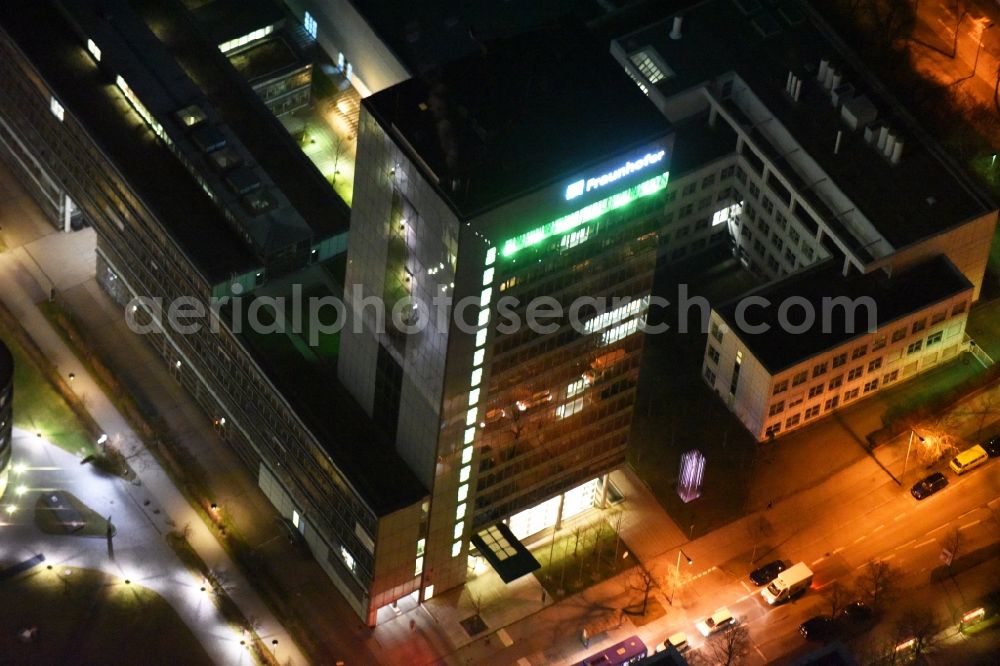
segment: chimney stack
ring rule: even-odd
[[[669,36],[672,40],[680,40],[682,36],[681,27],[682,29],[683,16],[675,16],[673,22],[673,26]]]

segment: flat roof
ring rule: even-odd
[[[195,17],[208,38],[217,46],[232,39],[242,37],[258,29],[282,22],[285,18],[285,12],[277,5],[275,0],[182,0],[183,4]]]
[[[305,68],[312,65],[300,58],[286,40],[280,36],[275,36],[264,40],[247,48],[234,52],[227,53],[227,58],[236,70],[252,83],[256,80],[272,76],[295,69]]]
[[[224,120],[310,228],[317,240],[348,232],[350,209],[318,169],[308,158],[244,78],[234,69],[225,56],[199,33],[194,17],[178,3],[158,0],[129,0],[132,7],[149,25],[157,27],[155,32],[218,110]]]
[[[856,312],[856,332],[847,332],[845,307],[823,308],[824,299],[844,297],[852,300],[870,296],[876,306],[876,325],[880,330],[898,319],[964,292],[972,290],[973,286],[945,255],[940,255],[890,277],[881,270],[867,274],[842,275],[842,259],[832,259],[745,294],[715,309],[753,355],[774,375],[785,369],[867,333],[867,308],[859,307]],[[778,318],[779,306],[789,298],[810,302],[816,317],[815,324],[808,332],[797,334],[782,329]],[[766,307],[749,306],[745,313],[746,324],[767,324],[767,332],[753,334],[742,331],[735,316],[736,307],[750,296],[764,297],[770,304]],[[802,307],[795,305],[790,308],[787,319],[794,324],[802,321]],[[822,317],[825,308],[831,310],[825,332]]]
[[[470,2],[466,0],[423,0],[416,12],[412,0],[367,0],[352,3],[380,38],[414,75],[422,73],[448,62],[480,51],[481,42],[525,32],[564,16],[571,16],[580,21],[596,19],[606,12],[605,6],[597,0],[505,0],[501,2]],[[615,5],[627,4],[625,0],[614,0]]]
[[[403,82],[362,100],[367,110],[410,156],[461,218],[467,219],[586,167],[667,135],[670,126],[610,55],[582,26],[560,24],[506,39],[483,42],[481,50],[436,72]]]
[[[390,439],[364,411],[337,378],[336,361],[340,334],[319,334],[317,346],[310,346],[308,329],[300,335],[292,333],[255,333],[245,325],[241,337],[269,378],[316,438],[350,485],[356,490],[375,514],[381,516],[414,504],[427,496],[428,492],[396,451]],[[314,265],[296,274],[269,282],[253,296],[283,296],[291,298],[292,283],[301,284],[303,298],[332,296],[336,290],[333,280],[325,274],[325,265]],[[255,298],[242,298],[244,324],[248,311]]]
[[[127,175],[127,181],[207,282],[214,284],[258,267],[259,262],[226,222],[222,214],[169,149],[161,143],[121,97],[118,91],[96,67],[77,36],[51,3],[0,3],[0,23],[25,54],[71,115],[79,120],[89,136],[122,174]]]
[[[811,11],[796,0],[765,2],[758,0],[707,0],[676,13],[683,17],[681,40],[670,39],[672,17],[616,40],[629,55],[651,45],[673,74],[653,85],[667,98],[733,70],[876,229],[896,249],[989,212],[995,207],[969,181],[867,69],[853,67],[854,58],[840,42],[812,20]],[[842,84],[853,84],[855,98],[866,94],[878,111],[878,122],[887,122],[906,141],[900,164],[893,165],[864,140],[862,130],[850,131],[831,102],[830,94],[816,80],[820,61],[826,57],[843,73]],[[790,70],[803,81],[799,101],[793,104],[783,90]],[[787,174],[795,155],[776,156]],[[839,154],[832,153],[838,132],[843,131]],[[768,130],[766,123],[750,131],[760,135]],[[828,214],[849,217],[852,211],[836,210]],[[736,118],[750,126],[756,122],[744,117]],[[805,184],[807,192],[819,183]],[[845,222],[840,231],[852,225]]]

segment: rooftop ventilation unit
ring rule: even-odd
[[[682,30],[683,16],[675,16],[673,20],[673,24],[671,32],[669,34],[670,39],[675,40],[680,40],[682,37]]]
[[[841,108],[841,118],[848,126],[852,130],[856,130],[860,128],[865,128],[865,138],[866,142],[871,143],[871,139],[870,134],[872,130],[869,126],[876,121],[878,114],[876,107],[866,95],[854,96],[852,95],[849,99],[845,99]]]

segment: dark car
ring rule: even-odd
[[[844,621],[856,624],[862,624],[870,620],[873,614],[873,609],[862,601],[855,601],[845,606],[840,612],[839,617]]]
[[[749,576],[750,580],[759,587],[769,583],[781,573],[786,568],[784,563],[780,560],[776,560],[762,566],[752,571]]]
[[[936,472],[917,482],[911,489],[911,493],[916,500],[921,500],[937,492],[948,485],[948,480],[942,473]]]
[[[992,437],[982,444],[983,448],[991,458],[1000,456],[1000,435]]]
[[[799,628],[801,634],[808,640],[824,640],[828,638],[833,634],[834,626],[833,620],[827,616],[815,616],[802,623]]]

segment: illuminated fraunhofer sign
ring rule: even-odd
[[[629,161],[614,170],[602,175],[577,181],[567,187],[565,196],[566,200],[571,200],[583,194],[617,181],[624,177],[641,170],[651,165],[661,162],[665,156],[665,151],[661,150],[657,152],[649,153],[635,161]]]

